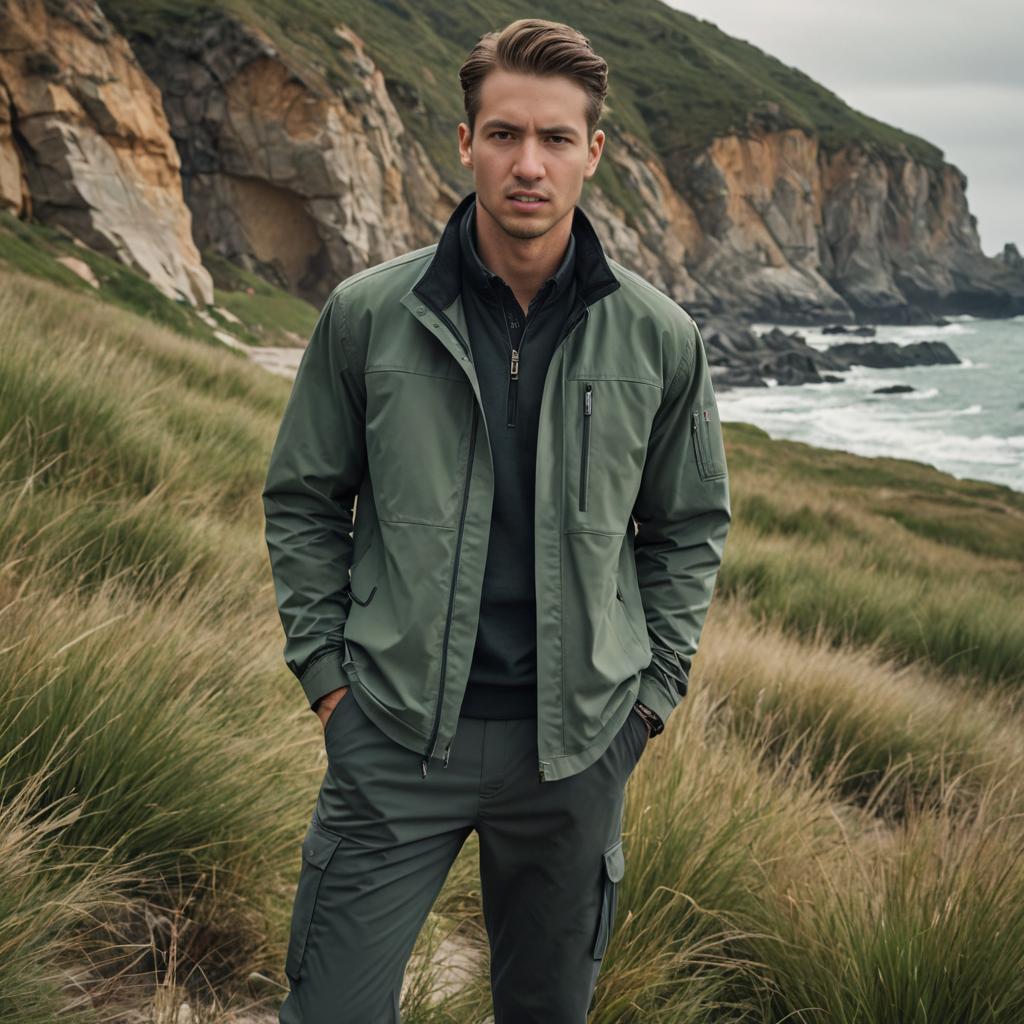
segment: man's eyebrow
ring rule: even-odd
[[[576,136],[580,133],[574,127],[566,125],[541,128],[538,133],[547,135],[554,134],[569,136]],[[493,128],[514,131],[522,131],[521,126],[505,121],[497,119],[490,119],[482,126],[484,130]]]

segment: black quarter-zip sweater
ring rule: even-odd
[[[476,200],[468,205],[459,223],[461,287],[473,361],[480,385],[492,453],[495,485],[493,510],[475,650],[460,716],[480,718],[512,718],[536,716],[536,607],[534,569],[534,519],[535,471],[539,413],[543,387],[551,357],[562,338],[577,299],[576,219],[560,265],[523,311],[508,284],[480,260],[476,239]]]

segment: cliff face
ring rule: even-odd
[[[349,72],[349,82],[338,92],[313,68],[295,68],[280,55],[271,40],[257,30],[213,14],[185,33],[165,33],[157,40],[136,39],[134,51],[162,92],[172,131],[182,156],[185,197],[194,215],[196,241],[318,305],[340,279],[391,256],[433,242],[459,195],[441,181],[419,144],[405,130],[385,87],[383,75],[366,53],[361,40],[342,23],[332,29]]]
[[[472,182],[446,182],[399,116],[382,73],[358,35],[344,22],[331,26],[335,66],[285,55],[266,33],[215,11],[157,34],[118,35],[96,4],[11,0],[0,17],[6,45],[0,56],[0,200],[18,212],[66,226],[88,244],[137,266],[162,287],[198,304],[211,301],[210,284],[195,247],[207,248],[318,304],[339,280],[379,261],[435,241],[444,219]],[[1008,315],[1024,311],[1024,272],[1012,261],[984,257],[966,199],[966,179],[953,165],[926,166],[904,151],[852,145],[828,152],[805,130],[777,127],[770,118],[752,119],[745,133],[718,136],[703,150],[667,165],[634,136],[609,123],[604,160],[612,161],[634,200],[628,214],[591,181],[582,204],[595,221],[610,253],[686,305],[743,316],[794,322],[907,318],[923,311]]]
[[[159,92],[139,66],[128,43],[113,30],[99,6],[86,0],[75,0],[60,6],[37,0],[8,0],[0,9],[0,205],[22,216],[32,214],[45,223],[62,226],[90,247],[138,269],[167,295],[200,305],[213,301],[212,283],[192,238],[192,218],[182,196],[179,156],[170,135]]]
[[[949,163],[933,170],[906,154],[886,155],[851,146],[829,153],[800,129],[719,138],[690,164],[675,171],[680,189],[701,228],[686,256],[691,275],[705,288],[690,297],[714,311],[790,320],[847,319],[852,312],[865,318],[900,319],[911,305],[933,312],[1009,315],[1024,308],[1024,275],[1008,272],[1005,263],[984,256],[966,198],[966,177]]]

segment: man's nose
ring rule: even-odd
[[[544,175],[544,168],[541,146],[538,140],[529,137],[524,139],[518,152],[516,161],[513,170],[515,174],[522,178],[535,179]]]

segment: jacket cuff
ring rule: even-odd
[[[637,699],[656,713],[665,726],[671,714],[682,698],[678,693],[674,697],[667,692],[664,684],[660,682],[656,674],[644,669],[641,674]]]
[[[315,706],[321,697],[337,689],[350,685],[343,667],[344,648],[330,651],[330,652],[316,659],[301,677],[300,682],[311,709],[315,710]]]

